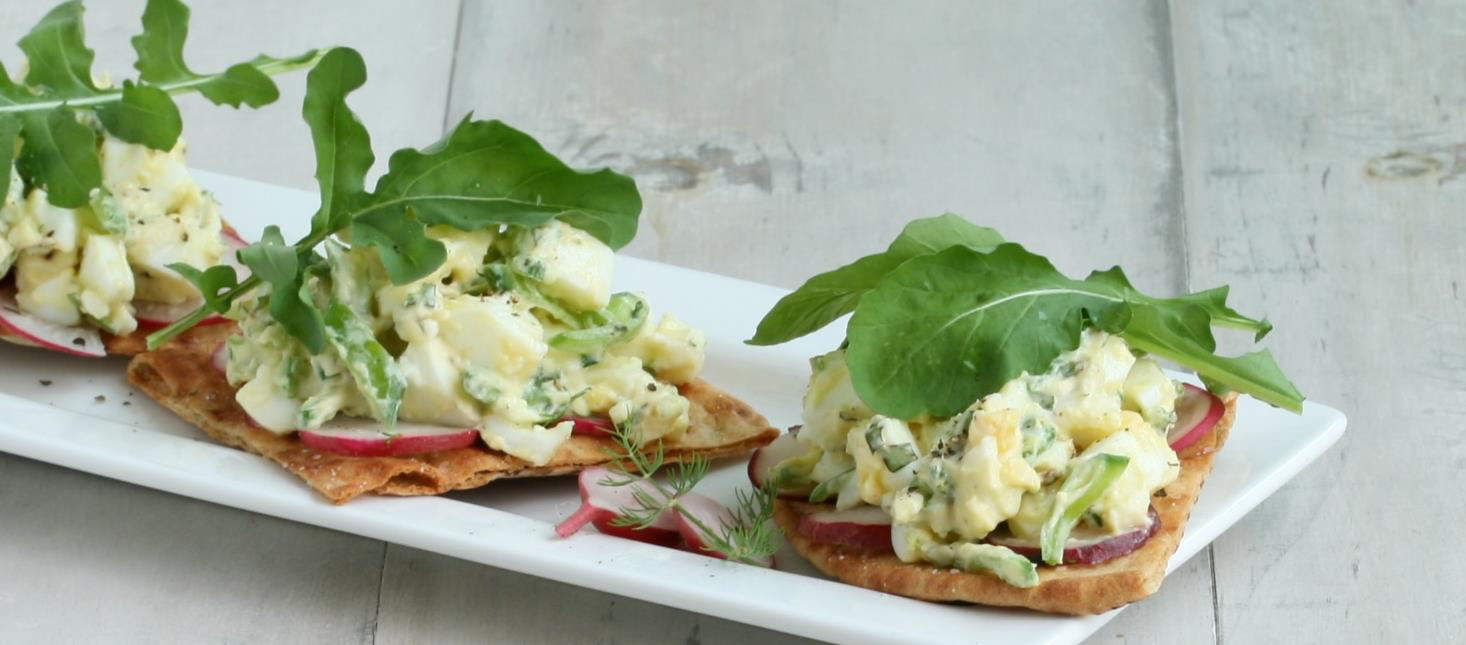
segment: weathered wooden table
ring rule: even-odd
[[[1460,482],[1466,459],[1466,182],[1455,181],[1466,168],[1466,2],[1213,2],[845,3],[357,2],[200,2],[189,49],[200,65],[330,44],[355,45],[367,58],[372,77],[356,102],[378,143],[378,153],[428,142],[468,110],[517,124],[575,165],[608,165],[636,176],[647,202],[634,255],[790,287],[812,273],[881,247],[908,219],[950,210],[1001,230],[1075,272],[1122,262],[1141,288],[1165,293],[1229,283],[1242,310],[1266,313],[1279,327],[1268,343],[1307,395],[1346,410],[1351,428],[1338,446],[1093,639],[1144,642],[1440,642],[1459,638],[1466,626],[1460,595],[1466,560],[1452,541],[1466,513]],[[792,637],[148,490],[0,454],[0,640],[11,642],[775,642]],[[303,79],[295,76],[274,108],[236,113],[187,102],[184,121],[193,165],[292,186],[312,187],[310,147],[297,113]],[[102,68],[126,77],[140,1],[93,5],[88,22]],[[0,35],[17,38],[51,3],[23,0],[0,4]]]

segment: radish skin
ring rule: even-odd
[[[1149,511],[1149,522],[1146,526],[1118,535],[1089,540],[1078,540],[1070,539],[1063,547],[1062,564],[1098,564],[1130,553],[1140,548],[1160,529],[1161,523],[1158,515],[1153,507]],[[1037,542],[1025,541],[1010,537],[997,537],[983,540],[988,543],[1006,547],[1021,555],[1037,562],[1041,557],[1041,549]]]
[[[1184,384],[1184,392],[1177,402],[1177,420],[1168,434],[1167,438],[1171,448],[1178,452],[1192,445],[1208,434],[1217,424],[1225,412],[1225,405],[1218,397],[1203,389],[1190,384]]]
[[[318,429],[299,430],[297,434],[302,443],[314,450],[356,457],[406,456],[464,448],[472,445],[478,440],[478,430],[399,422],[390,435],[383,432],[385,427],[375,420],[346,417],[339,417],[328,422]]]
[[[893,550],[891,517],[878,506],[861,506],[853,509],[815,512],[800,518],[796,530],[815,541],[869,551],[888,552]]]
[[[603,482],[627,479],[628,475],[614,472],[605,467],[598,466],[582,470],[578,478],[579,488],[582,503],[576,512],[556,526],[556,533],[561,537],[569,537],[588,524],[594,524],[599,531],[606,534],[665,546],[676,542],[678,535],[673,511],[664,512],[652,525],[641,529],[614,525],[621,508],[639,508],[640,502],[635,498],[638,491],[658,497],[662,494],[656,486],[643,480],[615,487]]]
[[[20,309],[13,289],[0,289],[0,336],[17,341],[21,344],[53,350],[72,355],[95,358],[105,357],[106,353],[100,334],[96,329],[85,327],[71,327],[52,324]]]
[[[575,435],[597,437],[611,437],[614,431],[614,426],[610,420],[596,417],[565,417],[560,421],[572,421],[572,427],[571,433]]]

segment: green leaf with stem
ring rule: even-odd
[[[1118,269],[1094,273],[1084,280],[1073,280],[1059,273],[1048,260],[1013,244],[1003,244],[988,254],[958,246],[907,261],[862,298],[848,326],[848,358],[854,387],[861,400],[883,415],[906,419],[926,414],[942,417],[953,415],[1025,372],[1041,374],[1060,353],[1077,348],[1082,330],[1089,325],[1124,338],[1137,348],[1170,358],[1234,389],[1291,410],[1300,409],[1302,397],[1263,352],[1234,360],[1216,356],[1210,328],[1216,315],[1230,324],[1263,331],[1267,323],[1250,320],[1225,307],[1217,290],[1169,300],[1138,293]]]
[[[814,276],[793,292],[782,298],[761,320],[753,338],[745,342],[752,345],[772,345],[786,342],[813,332],[855,310],[862,297],[872,289],[888,274],[912,258],[932,254],[953,246],[962,246],[986,253],[1004,241],[994,229],[975,225],[958,216],[949,214],[915,220],[908,224],[887,251],[862,258],[848,265]]]
[[[294,245],[298,259],[313,258],[312,249],[334,235],[346,233],[361,247],[376,250],[392,282],[401,285],[437,270],[447,256],[441,243],[426,235],[425,226],[445,225],[467,231],[498,230],[504,226],[536,226],[558,218],[583,229],[615,248],[626,244],[635,233],[641,202],[632,179],[604,169],[590,172],[570,169],[527,135],[496,121],[463,120],[439,143],[422,150],[400,150],[391,157],[388,170],[371,193],[361,192],[361,182],[372,161],[369,138],[346,102],[347,95],[365,81],[365,69],[359,55],[345,48],[328,51],[308,80],[304,116],[310,125],[318,158],[317,173],[322,200],[308,235]],[[274,279],[269,312],[292,334],[314,352],[323,345],[319,314],[307,298],[293,296],[303,283],[298,279],[290,283]],[[155,348],[202,319],[192,316],[149,336],[149,344]],[[258,273],[230,292],[231,299],[241,297],[264,279]]]
[[[364,192],[365,176],[375,160],[368,132],[346,102],[347,97],[366,82],[366,67],[359,53],[349,48],[336,48],[327,52],[307,77],[307,91],[301,114],[310,128],[316,159],[316,175],[321,201],[320,209],[312,218],[312,236],[341,230],[351,223],[346,211],[349,201],[360,199]]]
[[[195,286],[201,292],[204,303],[201,309],[210,313],[221,314],[229,310],[230,302],[222,295],[237,286],[237,276],[231,267],[222,265],[214,266],[202,271],[186,263],[175,263],[168,266]]]
[[[93,52],[85,44],[82,16],[84,6],[78,1],[64,2],[47,13],[18,44],[27,57],[28,72],[19,84],[0,68],[0,122],[18,118],[22,122],[23,162],[18,168],[27,185],[44,187],[52,204],[68,209],[85,205],[90,192],[102,186],[94,131],[77,120],[77,110],[94,110],[101,128],[122,140],[164,150],[173,148],[181,131],[181,119],[170,95],[197,91],[216,103],[257,107],[276,100],[279,91],[268,76],[312,65],[316,57],[314,51],[292,58],[259,57],[210,76],[192,73],[183,63],[182,52],[189,10],[178,0],[149,0],[144,12],[143,32],[132,41],[138,53],[139,80],[123,82],[121,87],[99,87],[92,79]]]

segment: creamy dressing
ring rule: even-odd
[[[640,298],[611,292],[612,251],[595,237],[558,221],[530,230],[464,232],[445,227],[429,228],[428,235],[446,245],[447,261],[433,273],[408,285],[391,285],[374,251],[327,243],[329,272],[306,285],[320,308],[342,303],[372,332],[405,382],[399,420],[478,429],[488,446],[537,465],[546,464],[570,434],[569,417],[604,417],[631,429],[638,440],[675,439],[688,429],[690,405],[676,387],[694,378],[704,362],[704,334],[667,315],[657,325],[648,320],[591,348],[556,341],[564,333],[595,326],[615,298]],[[372,399],[352,373],[363,369],[332,348],[315,356],[287,334],[255,300],[240,301],[231,315],[240,320],[242,334],[230,340],[228,378],[240,387],[236,399],[258,424],[279,434],[315,427],[338,414],[384,418],[364,403]]]
[[[1130,462],[1085,514],[1080,533],[1087,536],[1121,534],[1146,525],[1151,496],[1179,476],[1179,459],[1166,443],[1165,435],[1174,419],[1178,387],[1153,360],[1136,357],[1121,338],[1086,329],[1076,350],[1059,355],[1045,374],[1023,374],[950,419],[895,420],[872,413],[855,395],[842,350],[815,358],[798,438],[819,455],[787,465],[818,485],[840,476],[844,464],[854,465],[853,485],[843,482],[836,505],[846,508],[863,504],[881,506],[892,514],[896,537],[915,543],[896,545],[902,560],[950,561],[993,532],[1006,530],[1018,537],[1037,541],[1044,522],[1069,502],[1056,493],[1075,465],[1100,455],[1126,456]],[[918,458],[905,462],[907,449],[914,449]]]
[[[226,249],[220,240],[221,223],[216,202],[196,183],[186,169],[182,141],[169,151],[159,151],[101,134],[98,151],[104,188],[93,192],[91,204],[73,210],[50,205],[45,189],[37,187],[26,192],[18,174],[12,168],[9,192],[0,209],[0,280],[13,274],[19,307],[32,315],[58,325],[93,324],[115,334],[126,334],[138,328],[131,302],[138,300],[177,304],[198,300],[197,289],[167,266],[180,261],[201,269],[217,264]]]

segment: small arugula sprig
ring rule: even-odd
[[[877,413],[907,420],[924,414],[950,417],[1024,372],[1042,373],[1060,353],[1077,348],[1083,328],[1091,326],[1124,338],[1132,348],[1168,359],[1194,370],[1213,390],[1234,390],[1293,411],[1301,410],[1303,395],[1288,381],[1266,349],[1234,357],[1217,356],[1213,326],[1250,330],[1259,341],[1272,329],[1269,322],[1244,316],[1227,305],[1228,287],[1220,287],[1175,298],[1154,298],[1136,290],[1119,267],[1094,272],[1081,281],[1064,276],[1047,259],[1003,239],[994,232],[950,214],[911,222],[888,250],[815,277],[777,303],[760,323],[750,345],[778,344],[810,333],[853,311],[847,330],[847,360],[856,394]]]
[[[228,311],[234,302],[263,284],[269,284],[268,312],[313,354],[325,350],[327,339],[322,313],[306,288],[307,280],[325,265],[313,249],[336,234],[350,239],[354,245],[375,249],[391,282],[401,286],[433,273],[447,259],[445,245],[427,235],[426,227],[441,225],[466,231],[497,230],[503,226],[536,227],[557,218],[584,230],[616,250],[634,238],[642,202],[632,179],[609,170],[581,171],[569,168],[527,135],[498,121],[478,121],[466,116],[440,142],[421,150],[403,149],[391,154],[388,170],[368,193],[364,178],[375,161],[368,132],[345,99],[366,82],[366,68],[359,53],[346,47],[326,51],[309,75],[302,114],[312,133],[321,205],[311,219],[310,233],[294,244],[287,244],[277,226],[267,227],[260,241],[238,252],[238,259],[254,273],[241,282],[228,267],[214,267],[202,272],[172,266],[199,287],[205,302],[198,311],[147,337],[152,349],[184,332],[209,315]]]
[[[616,449],[606,448],[612,464],[608,467],[622,477],[602,479],[599,484],[611,486],[625,486],[644,481],[650,488],[637,487],[634,493],[638,506],[617,509],[612,525],[640,529],[651,527],[665,512],[676,512],[696,528],[707,550],[719,553],[729,560],[766,567],[766,560],[779,549],[779,540],[771,522],[776,491],[769,487],[761,487],[749,492],[742,489],[735,490],[737,507],[729,509],[732,522],[713,528],[678,503],[706,477],[710,464],[706,457],[697,456],[669,467],[663,480],[654,477],[666,465],[664,450],[659,440],[655,451],[646,450],[630,429],[634,422],[616,425],[611,433]]]
[[[142,17],[142,32],[131,41],[137,56],[138,77],[115,88],[98,88],[91,75],[94,52],[85,45],[81,1],[71,0],[54,7],[18,44],[27,57],[28,70],[23,79],[15,80],[0,66],[0,201],[9,190],[12,162],[27,187],[43,187],[51,204],[67,209],[87,206],[102,187],[101,166],[96,147],[96,132],[77,119],[77,110],[90,110],[105,131],[122,140],[160,150],[172,150],[181,132],[183,122],[170,95],[196,91],[215,104],[258,107],[274,102],[280,94],[270,75],[311,66],[316,58],[315,50],[290,58],[258,57],[212,74],[196,74],[184,63],[183,52],[190,9],[178,0],[149,0]],[[13,159],[18,139],[21,143],[19,157]]]

